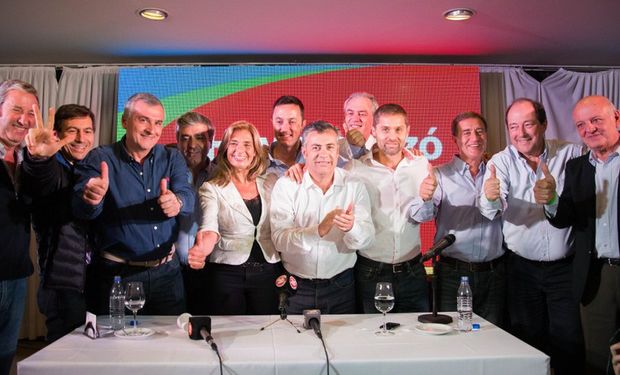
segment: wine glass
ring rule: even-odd
[[[376,284],[375,297],[374,295],[375,305],[376,309],[383,313],[383,325],[381,330],[375,332],[376,335],[385,336],[391,335],[394,333],[387,330],[386,313],[393,309],[395,303],[394,298],[394,294],[392,284],[388,282],[379,282]]]
[[[133,312],[133,317],[134,329],[130,331],[130,335],[139,335],[139,331],[137,325],[138,324],[136,316],[138,310],[144,307],[145,301],[145,295],[144,288],[142,282],[137,281],[133,282],[128,282],[125,291],[125,306]]]

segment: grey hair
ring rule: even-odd
[[[308,134],[312,132],[316,132],[320,134],[325,132],[332,131],[338,136],[339,132],[337,128],[328,122],[323,120],[319,120],[309,124],[305,126],[302,132],[302,145],[304,146],[306,145],[306,141]]]
[[[132,112],[136,102],[141,101],[145,103],[150,106],[159,106],[163,108],[163,104],[161,102],[157,97],[152,94],[148,93],[136,93],[129,98],[125,104],[123,113],[122,118],[123,121],[127,120],[130,116]]]
[[[2,105],[5,101],[9,91],[13,90],[17,90],[34,95],[38,102],[38,94],[36,89],[30,84],[20,80],[12,79],[3,81],[0,85],[0,105]]]
[[[376,111],[379,106],[378,102],[375,96],[367,92],[353,92],[345,101],[343,107],[343,111],[346,111],[346,107],[349,101],[355,98],[361,97],[370,100],[373,113]]]

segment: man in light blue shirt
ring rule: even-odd
[[[507,260],[508,280],[508,306],[512,333],[523,340],[548,354],[556,374],[578,373],[582,363],[582,337],[578,306],[572,295],[572,269],[573,253],[571,249],[573,237],[569,229],[559,229],[550,225],[546,219],[543,206],[535,201],[534,187],[538,181],[545,178],[543,170],[548,170],[555,178],[559,186],[563,186],[566,161],[581,156],[582,146],[553,140],[545,140],[546,114],[541,104],[529,99],[523,98],[514,101],[506,111],[507,128],[511,144],[502,151],[492,157],[488,165],[480,201],[480,212],[490,220],[501,214],[504,242],[509,251]]]
[[[478,198],[482,190],[484,173],[486,169],[485,155],[487,143],[487,122],[480,114],[473,112],[464,112],[454,118],[451,125],[451,133],[459,151],[451,161],[435,169],[437,184],[432,200],[426,201],[422,207],[412,206],[411,212],[415,221],[425,221],[435,217],[436,231],[435,242],[450,233],[455,235],[456,242],[442,252],[438,269],[438,311],[456,311],[456,298],[461,276],[468,276],[473,293],[474,312],[496,325],[503,325],[505,290],[505,266],[500,217],[489,219],[481,215],[478,206]]]

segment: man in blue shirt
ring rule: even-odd
[[[163,129],[165,114],[161,102],[152,94],[141,93],[131,96],[125,105],[122,122],[127,134],[118,142],[95,149],[76,167],[79,177],[74,189],[73,208],[76,217],[95,221],[94,258],[87,276],[87,303],[90,310],[102,314],[108,312],[108,298],[114,275],[120,275],[124,281],[144,281],[146,303],[141,312],[145,314],[170,315],[182,313],[185,309],[183,283],[178,260],[174,255],[174,244],[178,234],[177,215],[189,215],[193,211],[195,200],[190,181],[190,174],[183,157],[178,151],[158,144]]]

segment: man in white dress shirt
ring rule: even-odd
[[[323,121],[317,121],[304,128],[303,135],[302,152],[307,164],[300,184],[286,177],[280,178],[272,190],[271,217],[272,238],[276,248],[281,254],[282,262],[287,271],[298,278],[298,292],[289,298],[289,314],[300,314],[305,309],[317,308],[328,314],[355,313],[355,291],[353,267],[356,260],[356,250],[368,247],[373,241],[375,232],[370,213],[370,204],[368,194],[362,182],[354,179],[344,170],[336,167],[339,153],[338,142],[338,130],[332,125]]]
[[[543,205],[536,202],[534,188],[538,181],[545,179],[546,173],[551,173],[557,182],[558,190],[562,191],[566,161],[581,156],[582,146],[554,140],[545,140],[546,114],[542,104],[523,97],[514,101],[506,111],[506,123],[511,145],[492,157],[488,164],[482,193],[480,197],[480,212],[490,220],[501,214],[505,247],[509,250],[507,262],[508,288],[508,307],[512,333],[523,340],[550,355],[555,374],[578,373],[582,365],[583,345],[578,305],[573,296],[572,264],[573,258],[572,244],[573,236],[569,228],[563,229],[554,228],[546,219]]]
[[[392,312],[420,312],[429,310],[428,285],[423,265],[419,262],[421,248],[419,224],[409,218],[409,207],[415,202],[422,204],[422,195],[431,200],[436,181],[429,174],[430,163],[424,157],[411,154],[405,147],[410,128],[405,110],[399,104],[384,104],[375,111],[372,130],[372,135],[376,142],[371,148],[371,152],[365,154],[358,160],[351,161],[347,167],[351,174],[363,181],[371,199],[372,215],[376,233],[375,241],[372,246],[359,250],[357,262],[355,267],[358,310],[365,313],[377,313],[374,303],[375,286],[377,282],[391,282],[394,288],[395,304]]]

